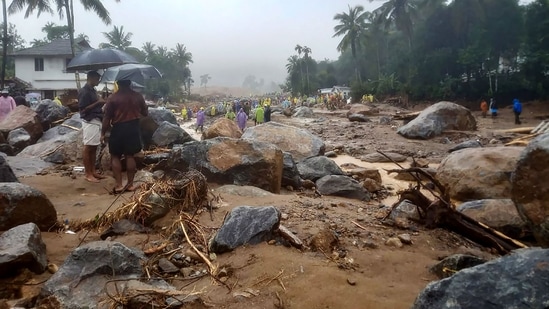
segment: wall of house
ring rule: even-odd
[[[75,73],[65,73],[66,65],[66,57],[44,57],[44,71],[35,71],[35,57],[15,57],[15,76],[21,79],[32,84],[31,90],[34,92],[38,92],[44,90],[54,90],[59,92],[63,92],[68,89],[76,89]],[[85,74],[80,73],[80,79],[82,83],[85,83],[86,78]]]

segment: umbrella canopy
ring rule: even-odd
[[[118,66],[107,68],[102,76],[101,81],[104,82],[109,82],[121,80],[130,80],[133,82],[143,85],[147,79],[161,78],[162,74],[152,65],[140,64],[126,64]]]
[[[120,50],[109,48],[103,49],[95,49],[87,50],[77,55],[71,60],[67,66],[67,71],[75,71],[96,70],[103,69],[128,63],[138,63],[138,61],[132,56]]]

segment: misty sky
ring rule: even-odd
[[[193,55],[194,63],[191,68],[195,81],[199,81],[199,75],[209,73],[212,78],[210,85],[229,86],[241,86],[246,75],[251,74],[264,79],[267,85],[272,81],[279,83],[283,81],[286,75],[285,66],[287,57],[295,53],[294,48],[296,44],[309,46],[315,59],[337,59],[338,55],[336,48],[339,39],[332,37],[334,24],[333,15],[348,10],[347,5],[362,4],[367,10],[377,8],[382,2],[332,0],[328,1],[308,0],[123,0],[119,3],[111,0],[103,0],[104,5],[109,9],[113,22],[111,26],[104,25],[94,13],[84,11],[78,0],[75,0],[75,33],[84,33],[88,35],[93,47],[106,40],[102,33],[111,30],[113,25],[124,26],[125,30],[133,33],[132,45],[139,48],[148,41],[171,48],[177,43],[183,43]],[[49,21],[64,25],[57,15],[43,14],[38,18],[32,16],[25,20],[23,12],[8,16],[9,22],[15,24],[18,32],[28,44],[33,39],[46,37],[40,30]]]
[[[227,86],[241,86],[246,75],[251,74],[264,79],[267,85],[272,81],[279,83],[283,81],[286,75],[285,65],[289,56],[295,53],[294,48],[296,44],[305,45],[312,49],[312,57],[318,60],[327,59],[337,59],[338,55],[336,48],[340,38],[332,38],[335,22],[332,17],[337,13],[348,11],[348,5],[362,4],[366,10],[372,10],[380,6],[384,1],[380,0],[369,1],[325,0],[153,0],[122,0],[119,4],[111,0],[103,0],[104,5],[109,9],[114,24],[105,26],[94,13],[84,11],[78,0],[75,0],[75,34],[84,33],[88,35],[93,47],[105,41],[102,32],[110,31],[113,25],[124,26],[124,30],[133,33],[133,46],[141,48],[144,42],[150,41],[157,45],[162,45],[172,48],[177,43],[183,43],[193,55],[194,63],[191,68],[195,81],[199,82],[199,76],[208,73],[212,78],[210,85]],[[49,21],[65,24],[57,15],[43,14],[38,18],[32,16],[25,20],[23,12],[8,16],[9,22],[15,24],[18,32],[28,44],[33,39],[46,37],[40,30]]]

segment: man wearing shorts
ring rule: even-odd
[[[148,109],[142,95],[136,92],[131,89],[131,81],[127,80],[122,80],[117,82],[119,90],[109,97],[105,106],[105,116],[103,120],[103,125],[101,133],[101,141],[103,142],[108,128],[112,126],[109,141],[109,151],[111,155],[112,163],[112,169],[115,180],[115,185],[113,192],[117,194],[127,191],[134,191],[135,189],[133,182],[136,171],[136,163],[134,155],[140,152],[142,148],[139,119],[148,115]],[[121,158],[123,154],[126,161],[127,183],[124,187],[122,184],[122,171]]]
[[[97,173],[95,168],[97,148],[100,144],[100,137],[103,114],[102,109],[105,102],[103,99],[98,96],[94,87],[98,85],[101,75],[95,71],[91,71],[87,73],[87,82],[80,90],[78,94],[78,100],[80,115],[82,121],[83,139],[84,148],[83,149],[83,162],[85,170],[85,179],[90,182],[97,183],[105,177]]]

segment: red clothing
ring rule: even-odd
[[[7,96],[7,97],[0,96],[0,121],[4,120],[10,112],[14,110],[16,106],[16,104],[14,100],[11,96]]]
[[[121,89],[109,97],[105,106],[105,117],[110,121],[112,125],[137,119],[143,116],[148,116],[148,109],[142,95],[130,89]]]

